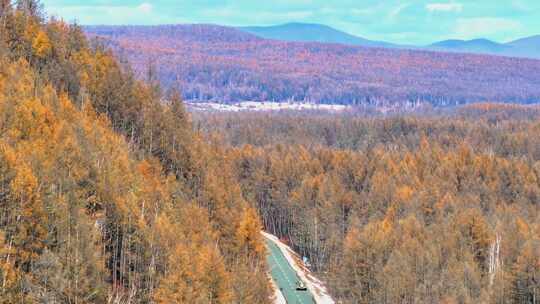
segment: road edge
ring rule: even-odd
[[[274,290],[273,303],[276,304],[287,304],[287,302],[283,294],[276,283],[272,277],[270,273],[268,274],[273,290]]]

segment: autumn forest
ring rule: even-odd
[[[230,148],[228,152],[245,197],[256,204],[265,228],[289,241],[297,251],[309,257],[313,265],[332,289],[333,295],[345,303],[538,303],[540,264],[540,224],[539,212],[540,192],[540,108],[512,105],[476,104],[443,114],[386,118],[343,117],[254,114],[203,115],[197,119],[201,128],[210,132],[224,130],[220,139]]]
[[[101,39],[88,38],[78,25],[47,17],[43,6],[37,0],[0,1],[0,304],[21,303],[274,303],[266,256],[267,252],[260,230],[271,232],[311,261],[313,272],[323,280],[338,303],[456,303],[540,304],[540,106],[488,102],[416,112],[387,115],[365,111],[350,113],[297,112],[253,113],[187,112],[179,90],[161,84],[151,70],[142,78]]]

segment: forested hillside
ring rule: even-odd
[[[223,146],[229,146],[228,154],[235,164],[234,171],[245,197],[256,204],[266,228],[290,244],[300,253],[308,257],[314,268],[327,282],[337,300],[347,303],[539,303],[540,295],[540,121],[540,107],[514,105],[480,104],[440,114],[382,118],[295,113],[263,114],[258,113],[218,114],[197,113],[196,122],[202,130],[222,132]]]
[[[396,104],[404,107],[424,103],[438,106],[490,101],[524,103],[532,103],[540,101],[540,60],[525,59],[480,55],[455,54],[423,51],[357,47],[335,44],[265,40],[232,28],[209,25],[177,25],[173,26],[122,26],[84,27],[89,36],[100,36],[122,57],[132,63],[139,78],[147,79],[150,71],[167,87],[179,86],[185,99],[224,102],[255,101],[302,101],[319,103],[356,104],[383,107]]]
[[[270,292],[264,259],[265,251],[259,235],[260,225],[256,211],[243,199],[241,190],[232,177],[233,164],[227,159],[219,146],[212,144],[192,129],[190,121],[177,92],[162,93],[158,84],[140,82],[103,47],[97,43],[89,44],[80,28],[57,20],[46,20],[40,4],[37,0],[21,0],[12,5],[9,0],[1,0],[0,5],[0,303],[270,303]]]

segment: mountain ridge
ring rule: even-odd
[[[428,48],[432,50],[438,51],[467,52],[485,54],[500,54],[508,51],[512,48],[504,44],[500,44],[491,40],[483,38],[468,40],[453,39],[445,40],[431,44]]]
[[[485,38],[479,38],[470,40],[452,39],[437,41],[425,46],[417,46],[410,44],[398,44],[384,41],[372,40],[362,37],[354,35],[327,25],[312,23],[291,22],[283,24],[267,26],[257,26],[237,27],[239,30],[250,33],[262,38],[286,41],[312,42],[329,43],[337,43],[358,46],[422,50],[420,49],[434,51],[497,55],[502,56],[540,59],[540,35],[526,37],[506,43],[501,43]]]
[[[540,59],[540,35],[536,35],[519,39],[505,43],[499,43],[488,39],[482,38],[470,40],[460,40],[456,39],[440,41],[427,46],[428,49],[436,51],[459,52],[467,52],[481,54],[486,54],[504,56]]]
[[[480,54],[525,58],[540,59],[540,35],[529,36],[504,43],[500,43],[486,38],[478,38],[469,40],[457,39],[450,39],[437,41],[427,45],[400,44],[384,41],[367,39],[323,24],[295,22],[267,26],[249,26],[233,27],[215,24],[171,24],[147,26],[141,25],[114,25],[116,35],[130,35],[130,31],[135,30],[139,32],[143,31],[149,34],[160,36],[191,35],[193,39],[200,39],[202,33],[194,34],[200,31],[212,32],[212,38],[225,42],[238,42],[255,41],[259,39],[265,39],[290,42],[311,42],[394,49],[423,50],[441,52]],[[83,27],[100,35],[110,36],[111,33],[103,32],[103,28],[112,27],[103,25],[92,25]]]

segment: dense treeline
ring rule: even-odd
[[[223,130],[221,140],[230,146],[229,157],[234,160],[236,177],[242,186],[243,195],[258,208],[265,228],[287,241],[300,253],[308,257],[314,268],[327,282],[336,297],[344,303],[540,303],[540,117],[539,107],[488,104],[481,104],[462,108],[452,112],[419,116],[379,118],[294,113],[266,114],[247,113],[225,114],[196,114],[199,128],[210,131]]]
[[[254,101],[286,101],[290,100],[310,102],[367,105],[386,108],[397,104],[401,107],[412,107],[419,104],[452,105],[483,101],[499,101],[525,103],[535,103],[540,97],[540,90],[537,84],[540,78],[540,61],[505,57],[376,48],[367,48],[334,44],[291,42],[262,39],[232,28],[209,25],[165,25],[161,26],[106,26],[88,27],[84,30],[91,36],[98,35],[108,41],[115,51],[130,61],[140,77],[145,77],[149,63],[155,63],[158,77],[165,86],[180,86],[184,99],[223,102]]]
[[[305,147],[323,146],[335,149],[356,150],[368,150],[380,146],[403,148],[410,150],[419,148],[421,137],[427,137],[429,142],[438,142],[444,150],[459,148],[463,142],[473,146],[476,151],[488,154],[495,154],[505,157],[522,157],[526,155],[540,160],[540,136],[531,136],[538,132],[539,106],[521,106],[502,104],[474,104],[452,110],[434,110],[423,114],[393,115],[389,118],[371,113],[365,114],[355,114],[331,115],[313,112],[308,115],[304,113],[288,111],[277,114],[265,113],[235,113],[219,114],[199,112],[194,116],[196,128],[208,133],[221,133],[222,139],[229,144],[237,147],[245,144],[261,147],[278,144],[287,145],[301,145]]]
[[[270,303],[270,292],[264,259],[265,249],[259,233],[261,224],[255,210],[249,206],[231,175],[233,164],[227,160],[220,147],[205,140],[192,129],[190,119],[176,91],[163,94],[155,82],[141,83],[99,43],[89,43],[79,27],[55,19],[46,20],[42,6],[36,0],[1,1],[0,6],[0,303]]]

